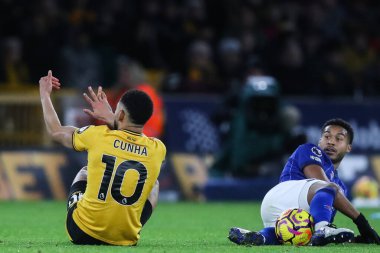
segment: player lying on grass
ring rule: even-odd
[[[142,134],[144,125],[152,114],[153,106],[148,95],[141,91],[131,90],[125,93],[120,100],[114,113],[110,109],[104,93],[99,89],[97,95],[89,87],[89,96],[85,94],[86,99],[97,111],[85,110],[89,114],[95,116],[100,112],[105,117],[107,122],[115,127],[113,131],[107,126],[89,126],[78,129],[70,126],[62,126],[52,103],[50,96],[53,88],[60,89],[60,81],[49,71],[47,76],[42,77],[39,82],[40,88],[40,94],[44,118],[49,135],[56,141],[77,151],[88,151],[88,165],[80,170],[75,178],[70,190],[67,208],[66,228],[71,241],[76,244],[101,244],[124,245],[136,245],[140,235],[140,230],[150,217],[158,199],[158,183],[157,179],[166,153],[166,148],[162,142],[154,138],[149,138]],[[104,109],[99,111],[99,107]]]
[[[280,183],[270,190],[263,199],[261,207],[261,217],[265,228],[258,232],[250,231],[239,228],[231,228],[228,237],[232,242],[242,245],[274,245],[279,244],[275,234],[275,221],[283,211],[292,208],[300,208],[306,210],[314,217],[315,225],[315,231],[311,239],[311,245],[320,246],[330,243],[341,243],[353,241],[363,243],[373,243],[380,244],[380,239],[378,235],[365,218],[349,201],[346,197],[347,189],[338,176],[338,166],[346,154],[351,151],[354,134],[352,127],[345,121],[341,119],[333,119],[326,122],[322,128],[322,134],[318,146],[309,143],[300,145],[290,157],[285,165],[280,178]],[[354,231],[344,228],[336,228],[332,223],[337,210],[351,218],[358,228],[360,235],[354,238]]]

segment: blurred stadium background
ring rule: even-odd
[[[365,176],[380,181],[380,29],[380,5],[378,1],[368,0],[341,1],[337,0],[298,1],[250,0],[232,1],[218,0],[148,0],[144,1],[130,0],[73,0],[69,1],[47,0],[30,1],[16,0],[0,0],[0,43],[1,47],[0,92],[0,199],[7,200],[65,199],[72,180],[77,171],[86,164],[86,154],[64,149],[53,143],[46,135],[38,94],[38,79],[51,68],[64,87],[53,96],[63,123],[80,127],[101,122],[94,122],[81,111],[86,106],[81,95],[88,85],[104,87],[112,104],[128,88],[146,89],[156,101],[155,118],[148,133],[162,139],[168,148],[166,164],[160,175],[162,201],[190,200],[195,201],[246,200],[260,200],[268,189],[276,183],[284,161],[297,145],[305,141],[317,142],[323,122],[329,118],[340,117],[350,121],[356,132],[353,151],[342,163],[339,173],[348,185],[352,186],[358,178]],[[378,186],[374,185],[372,193],[363,195],[378,198]],[[373,205],[380,206],[376,200]]]

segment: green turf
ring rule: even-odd
[[[189,203],[160,203],[151,219],[143,229],[141,239],[137,247],[95,246],[77,246],[70,243],[66,234],[64,226],[65,216],[65,203],[61,202],[0,202],[0,253],[15,252],[33,252],[37,253],[64,252],[100,252],[104,253],[111,252],[211,252],[215,253],[224,252],[328,252],[340,253],[355,252],[361,253],[370,252],[380,252],[380,246],[370,245],[331,245],[323,247],[266,246],[262,247],[244,247],[235,245],[227,240],[228,229],[233,226],[239,226],[251,229],[260,229],[259,203],[209,203],[205,204]],[[351,228],[356,230],[352,222],[339,214],[336,219],[337,225]],[[373,226],[380,232],[380,220],[370,220]],[[380,211],[377,209],[362,210],[369,218],[371,213]]]

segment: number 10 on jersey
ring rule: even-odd
[[[102,162],[106,164],[106,165],[98,195],[98,199],[104,201],[106,200],[108,190],[112,179],[111,191],[111,195],[113,199],[122,205],[131,205],[135,203],[140,197],[147,177],[147,171],[145,167],[142,163],[135,161],[123,161],[116,169],[115,173],[113,173],[115,166],[116,157],[104,154],[102,157]],[[134,193],[130,196],[125,196],[121,193],[121,189],[122,183],[126,180],[125,177],[126,172],[131,169],[138,171],[139,177]]]

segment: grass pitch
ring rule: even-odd
[[[106,246],[79,246],[69,243],[65,230],[65,202],[0,202],[0,253],[17,252],[33,252],[37,253],[64,252],[89,252],[93,253],[122,252],[211,252],[215,253],[224,252],[309,252],[332,252],[337,253],[358,252],[362,253],[371,252],[380,252],[380,246],[351,244],[341,245],[330,245],[323,247],[266,246],[258,247],[249,247],[237,246],[227,240],[228,229],[233,226],[238,226],[257,230],[261,228],[260,209],[260,203],[160,203],[150,219],[142,231],[141,238],[137,247]],[[379,212],[379,209],[361,209],[379,233],[380,231],[380,220],[370,219],[371,213]],[[335,223],[339,226],[344,226],[352,229],[357,232],[355,225],[348,219],[338,214]]]

